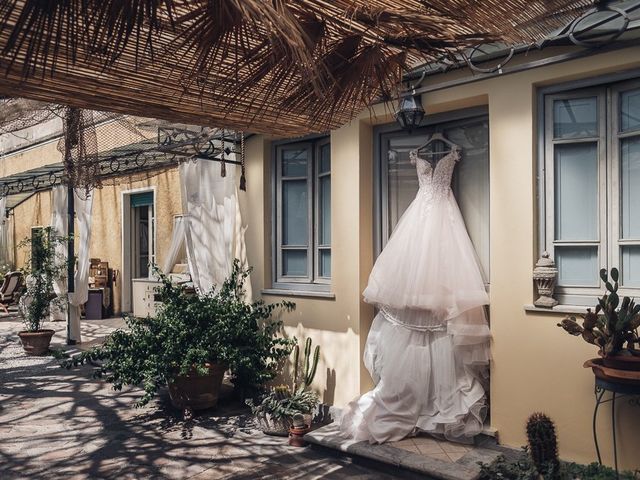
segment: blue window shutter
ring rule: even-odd
[[[131,207],[139,207],[153,205],[154,195],[153,197],[153,192],[143,192],[145,193],[132,194],[130,197],[130,201]]]

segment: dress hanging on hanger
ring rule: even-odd
[[[346,437],[377,443],[398,440],[420,431],[438,435],[457,441],[469,441],[482,430],[486,410],[484,382],[489,358],[489,331],[483,306],[489,302],[472,243],[450,186],[455,165],[461,159],[461,149],[440,134],[434,134],[427,143],[410,152],[410,160],[416,165],[419,187],[416,197],[402,216],[388,242],[376,261],[363,294],[365,301],[376,306],[378,311],[368,336],[364,356],[364,362],[376,384],[375,388],[348,404],[341,420],[341,431]],[[437,140],[450,145],[451,149],[435,165],[422,157],[421,150]]]

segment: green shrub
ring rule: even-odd
[[[269,305],[260,300],[251,304],[244,301],[243,285],[250,271],[241,269],[236,261],[231,275],[219,289],[200,295],[189,293],[184,287],[173,285],[167,277],[158,273],[163,283],[159,293],[162,304],[155,318],[126,318],[128,330],[118,330],[109,336],[103,344],[63,362],[63,366],[70,368],[91,361],[103,361],[102,366],[94,372],[94,376],[110,382],[117,391],[124,385],[141,385],[145,392],[137,405],[145,405],[169,379],[193,371],[206,375],[205,363],[220,363],[230,368],[233,383],[243,398],[260,391],[265,383],[276,376],[284,360],[289,356],[295,341],[277,336],[283,323],[272,318],[277,309],[293,310],[296,305],[288,301]]]

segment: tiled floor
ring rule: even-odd
[[[404,439],[398,442],[389,443],[390,446],[415,453],[432,458],[452,463],[457,461],[473,449],[472,445],[462,444],[438,440],[434,438],[426,436],[419,436],[417,437]]]

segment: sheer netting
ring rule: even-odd
[[[367,339],[364,362],[376,384],[373,390],[356,399],[347,406],[341,420],[341,431],[346,436],[375,443],[399,440],[420,430],[452,440],[467,442],[482,431],[486,411],[485,386],[488,371],[490,334],[484,308],[489,301],[473,247],[450,186],[451,178],[460,153],[455,149],[434,166],[412,152],[419,179],[419,189],[415,199],[406,210],[374,266],[364,293],[365,300],[379,309]]]

